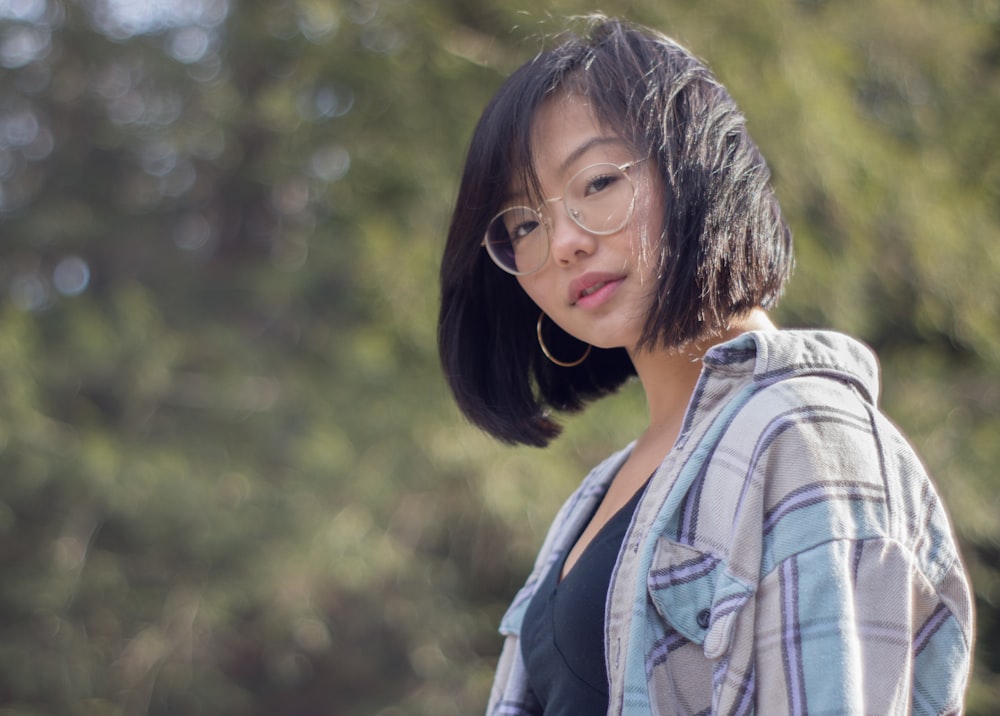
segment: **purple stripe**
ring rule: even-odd
[[[914,642],[914,656],[919,655],[930,642],[933,636],[947,620],[951,615],[950,611],[941,603],[935,610],[917,633]]]
[[[806,485],[791,492],[766,514],[763,527],[765,536],[772,531],[779,521],[793,511],[824,502],[842,500],[880,502],[885,498],[880,489],[869,484],[843,481],[830,481]]]
[[[720,600],[712,606],[712,618],[713,622],[717,619],[733,612],[739,611],[747,601],[748,597],[747,593],[739,593]]]
[[[858,540],[854,545],[854,555],[851,572],[851,578],[852,590],[856,590],[859,571],[864,549],[864,542]]]
[[[706,459],[696,479],[685,496],[681,509],[680,532],[678,536],[678,541],[690,544],[694,544],[700,508],[701,495],[704,487],[706,467],[712,460]]]
[[[760,461],[771,445],[783,432],[797,425],[819,422],[836,422],[842,424],[852,425],[856,428],[864,427],[868,431],[872,430],[870,424],[860,421],[857,415],[836,408],[817,406],[804,406],[785,413],[775,418],[760,435],[754,453],[748,463],[747,470],[735,515],[742,514],[742,506],[753,481],[750,477]],[[805,418],[800,417],[804,414]]]
[[[740,675],[738,688],[735,693],[736,698],[730,710],[725,712],[731,716],[748,716],[754,713],[755,679],[754,664],[752,660],[747,665],[746,670]],[[731,655],[727,654],[718,661],[713,671],[713,688],[717,693],[722,687],[723,682],[727,680],[730,671]],[[729,677],[728,681],[734,681],[733,677]]]
[[[651,678],[651,675],[654,668],[666,662],[668,655],[690,642],[675,630],[671,630],[666,633],[664,637],[656,641],[647,656],[646,663],[647,678]]]
[[[680,506],[680,517],[678,527],[677,541],[693,545],[696,541],[696,533],[701,504],[701,497],[705,484],[707,471],[715,462],[714,453],[719,444],[724,438],[725,433],[730,429],[732,421],[741,412],[737,409],[725,416],[725,425],[715,440],[703,440],[695,449],[692,459],[699,461],[698,471],[686,493]],[[736,405],[735,397],[729,405]],[[748,399],[756,389],[744,398]],[[688,414],[694,414],[689,407]]]
[[[779,578],[782,602],[782,652],[784,669],[791,711],[802,716],[808,713],[806,702],[798,608],[798,583],[797,560],[792,557],[782,565]]]
[[[787,429],[798,423],[789,416],[804,410],[809,410],[809,408],[802,408],[796,411],[776,417],[761,434],[757,441],[754,453],[748,463],[746,476],[743,482],[743,486],[734,515],[742,514],[743,503],[753,481],[750,477],[762,455],[776,438]]]
[[[690,405],[685,413],[684,420],[678,439],[678,442],[685,440],[687,435],[690,431],[696,414],[698,413],[705,388],[708,383],[708,371],[707,369],[701,379],[697,383],[694,392],[690,401]]]
[[[737,716],[747,716],[753,713],[754,709],[755,693],[755,674],[752,661],[741,682],[739,693],[740,699],[733,713]]]
[[[894,532],[899,528],[898,517],[895,512],[889,496],[892,494],[892,487],[889,481],[889,474],[886,466],[885,455],[885,450],[876,421],[875,410],[868,406],[868,413],[869,427],[876,449],[878,457],[879,472],[883,484],[885,505],[888,518],[896,522],[894,526]]]
[[[719,564],[720,560],[714,556],[706,554],[671,567],[651,572],[649,579],[649,583],[652,588],[660,589],[674,585],[692,582],[709,574]]]

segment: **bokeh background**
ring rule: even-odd
[[[563,16],[596,9],[583,1],[441,0],[0,0],[0,715],[152,714],[448,716],[481,713],[500,641],[494,630],[560,502],[592,464],[639,432],[645,411],[635,385],[568,420],[565,436],[545,451],[498,446],[463,422],[446,391],[435,356],[436,267],[471,126],[504,75],[535,53]],[[707,60],[738,99],[774,171],[776,187],[797,239],[798,270],[776,318],[787,326],[828,326],[855,334],[874,346],[882,358],[884,406],[918,446],[948,503],[976,589],[979,638],[969,713],[995,714],[1000,703],[1000,330],[1000,0],[606,0],[597,8],[666,30]]]

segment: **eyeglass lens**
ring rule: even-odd
[[[572,177],[566,185],[562,200],[568,215],[582,228],[594,234],[605,235],[617,232],[625,226],[632,210],[634,195],[632,183],[621,167],[606,162],[587,167]],[[540,268],[547,259],[549,250],[548,226],[545,219],[535,210],[522,206],[516,206],[507,209],[496,216],[489,225],[486,236],[486,246],[493,260],[504,270],[514,274],[530,273]]]

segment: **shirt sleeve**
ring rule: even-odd
[[[519,638],[513,634],[506,637],[498,663],[496,673],[487,708],[487,716],[541,716],[542,710],[527,682],[527,676],[521,656]]]
[[[834,540],[786,558],[762,581],[758,590],[755,662],[757,713],[928,714],[960,714],[965,690],[969,648],[966,623],[947,604],[948,598],[915,566],[913,557],[899,543],[882,538],[860,541]],[[963,578],[960,571],[947,579]]]
[[[755,465],[756,484],[761,485],[762,559],[754,613],[754,666],[757,713],[774,714],[950,714],[962,711],[971,658],[972,616],[970,592],[946,514],[921,463],[903,436],[874,407],[852,402],[811,400],[768,424]]]

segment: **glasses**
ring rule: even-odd
[[[513,206],[502,211],[491,220],[482,243],[497,266],[511,274],[521,276],[538,271],[546,263],[550,250],[551,222],[542,215],[545,205],[561,201],[568,216],[582,229],[599,236],[611,235],[621,230],[630,220],[635,204],[634,184],[627,173],[644,158],[624,164],[599,163],[588,166],[570,178],[561,197],[547,199],[536,209],[523,206]]]

